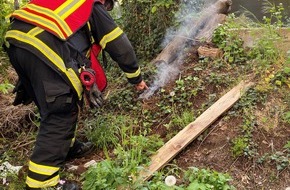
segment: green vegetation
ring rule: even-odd
[[[0,84],[0,92],[4,94],[7,94],[9,89],[13,88],[14,86],[12,84],[8,83],[4,83]]]
[[[149,60],[153,58],[161,49],[160,45],[165,33],[167,28],[173,24],[173,20],[174,14],[178,8],[178,3],[174,0],[124,0],[122,2],[122,20],[121,25],[131,41],[136,51],[137,56],[145,60]]]

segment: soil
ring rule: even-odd
[[[230,110],[221,117],[214,123],[203,133],[174,158],[174,163],[179,167],[185,169],[189,167],[207,168],[221,172],[230,174],[233,179],[231,183],[239,190],[249,189],[256,190],[260,189],[271,190],[283,190],[290,186],[290,173],[289,166],[278,172],[276,162],[269,161],[259,164],[258,161],[265,153],[273,153],[283,150],[283,146],[290,140],[290,126],[275,119],[275,113],[270,113],[273,107],[278,105],[281,101],[280,96],[274,95],[267,97],[267,103],[263,105],[258,105],[255,114],[259,118],[255,125],[252,139],[255,144],[256,151],[256,155],[252,156],[245,156],[234,157],[232,151],[232,140],[240,134],[243,117],[237,115],[232,117],[230,114],[232,110]],[[1,123],[1,138],[5,138],[9,141],[19,140],[15,135],[15,130],[20,132],[36,132],[36,127],[32,122],[30,128],[22,129],[21,126],[28,126],[23,123],[31,121],[31,117],[35,117],[33,105],[27,106],[19,106],[17,107],[11,106],[14,96],[10,93],[5,95],[0,94]],[[72,165],[79,166],[77,170],[72,172],[78,176],[86,170],[83,165],[91,160],[100,161],[104,159],[103,151],[98,150],[92,154],[83,158],[69,162],[66,166],[66,170]],[[33,139],[26,139],[21,141],[22,145],[16,144],[14,151],[18,151],[22,154],[29,155],[33,144]],[[167,130],[162,124],[157,123],[152,128],[152,133],[158,134],[167,142],[166,136]],[[193,109],[198,109],[207,98],[206,94],[200,93],[193,101]],[[226,89],[221,86],[209,85],[203,90],[209,94],[213,92],[220,94]],[[189,73],[194,74],[190,68],[196,63],[196,54],[191,52],[191,63],[186,65],[183,69]],[[144,107],[150,107],[155,110],[158,98],[154,97],[144,102]],[[12,68],[11,73],[11,80],[16,81],[16,75]],[[6,148],[11,147],[8,145],[1,145],[0,149],[2,154]],[[269,119],[267,123],[273,125],[270,129],[262,118],[266,117]],[[172,89],[173,84],[167,86]],[[3,82],[0,77],[0,84]],[[10,128],[14,130],[9,132]]]

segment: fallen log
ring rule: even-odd
[[[183,57],[185,54],[184,50],[193,44],[197,47],[194,43],[197,41],[211,41],[211,39],[213,32],[219,24],[225,21],[226,15],[230,10],[232,4],[232,0],[219,0],[208,8],[202,12],[200,19],[196,22],[196,18],[192,18],[190,22],[176,36],[161,52],[152,62],[158,64],[158,68],[167,68],[165,69],[158,69],[159,71],[156,75],[153,83],[150,88],[144,91],[139,97],[141,99],[148,99],[152,95],[161,87],[162,87],[167,83],[173,80],[178,74],[180,66],[183,64]],[[170,73],[167,71],[171,71],[175,71]]]
[[[188,125],[162,147],[158,150],[156,154],[151,157],[151,164],[141,172],[139,177],[144,181],[148,180],[152,177],[153,173],[157,171],[170,161],[182,150],[203,132],[225,112],[232,107],[234,103],[236,103],[246,90],[254,84],[252,82],[248,82],[242,81],[236,86],[223,96],[209,108],[204,112],[193,122]]]
[[[175,60],[182,52],[186,46],[188,42],[193,42],[203,40],[209,41],[211,39],[214,29],[216,29],[219,24],[224,22],[227,15],[231,8],[232,2],[231,0],[219,0],[201,13],[200,19],[196,23],[196,18],[192,18],[188,25],[179,32],[173,39],[161,52],[153,61],[153,63],[157,63],[164,62],[169,64]]]

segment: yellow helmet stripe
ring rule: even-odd
[[[26,183],[29,187],[34,188],[42,188],[49,187],[57,185],[60,179],[60,176],[58,175],[48,180],[44,181],[40,181],[33,179],[29,177],[26,178]]]
[[[140,68],[138,68],[138,70],[134,73],[125,73],[125,74],[127,78],[131,78],[138,77],[139,76],[141,72]]]
[[[58,68],[67,76],[77,93],[80,100],[82,96],[82,89],[83,91],[82,85],[76,73],[71,68],[67,69],[63,61],[59,56],[57,53],[56,53],[40,40],[36,38],[35,37],[19,31],[15,30],[11,30],[6,33],[5,39],[6,38],[12,38],[17,39],[17,40],[31,45],[40,51],[46,57]]]
[[[103,50],[105,48],[107,43],[112,41],[121,35],[124,32],[118,27],[116,27],[113,31],[103,36],[103,37],[100,41],[100,43],[99,43]]]
[[[50,176],[51,175],[58,171],[61,168],[57,167],[47,166],[34,163],[35,162],[30,161],[29,164],[29,170],[39,174],[46,175]]]
[[[55,20],[60,24],[62,29],[64,30],[67,35],[73,34],[72,33],[72,32],[70,28],[66,22],[62,19],[61,15],[54,14],[54,11],[53,11],[49,9],[32,4],[28,4],[27,7],[28,8],[34,11],[47,15],[49,17],[50,17]],[[43,19],[45,18],[40,17]]]
[[[47,19],[43,19],[45,18],[39,16],[33,15],[29,13],[24,10],[20,11],[15,11],[13,14],[13,16],[19,16],[30,20],[34,22],[39,22],[40,19],[43,26],[44,26],[48,28],[53,29],[53,31],[54,31],[61,37],[59,38],[65,39],[64,35],[63,34],[55,23]]]

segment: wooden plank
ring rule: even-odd
[[[174,158],[177,154],[197,137],[215,121],[235,103],[249,87],[253,85],[253,82],[248,82],[242,81],[222,97],[209,108],[204,112],[193,122],[189,124],[175,136],[170,140],[162,147],[157,151],[157,154],[153,155],[151,159],[151,163],[148,168],[144,169],[140,174],[141,177],[144,181],[150,179],[155,171],[157,171]]]

